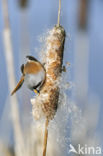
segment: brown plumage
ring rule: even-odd
[[[38,62],[37,62],[32,61],[28,62],[25,64],[23,73],[26,74],[34,74],[38,73],[41,69],[41,64]]]
[[[12,92],[11,95],[12,95],[22,86],[23,82],[25,82],[28,88],[32,90],[34,90],[35,93],[39,92],[45,81],[45,76],[46,78],[45,74],[45,70],[43,66],[38,60],[31,56],[27,56],[28,60],[27,63],[22,65],[21,68],[22,76],[16,87]]]

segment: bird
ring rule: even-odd
[[[40,93],[40,91],[45,81],[46,77],[46,72],[43,64],[38,61],[37,59],[32,56],[26,56],[27,60],[26,64],[22,64],[21,67],[21,71],[22,75],[19,82],[18,83],[14,90],[12,91],[11,96],[15,93],[16,93],[17,90],[20,89],[24,82],[26,84],[29,89],[33,91],[37,94],[38,93]]]

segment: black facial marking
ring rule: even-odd
[[[42,83],[42,81],[40,82],[35,86],[33,86],[33,89],[35,89],[39,87]]]
[[[26,56],[26,58],[28,58],[30,60],[38,62],[38,60],[32,56]]]

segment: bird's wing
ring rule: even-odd
[[[24,77],[23,75],[15,88],[12,92],[11,95],[13,95],[22,85],[24,81]]]

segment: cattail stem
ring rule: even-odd
[[[46,119],[45,128],[44,141],[43,156],[46,156],[47,143],[48,135],[48,128],[49,120],[53,119],[58,107],[59,96],[60,88],[59,89],[60,82],[60,78],[62,69],[63,57],[64,46],[65,38],[65,31],[63,27],[61,26],[60,25],[60,18],[61,4],[61,0],[59,0],[58,18],[58,22],[56,26],[51,29],[48,34],[48,35],[45,40],[45,57],[43,61],[45,62],[46,79],[44,84],[42,88],[41,89],[40,94],[35,97],[35,98],[31,99],[31,102],[33,106],[32,109],[32,113],[35,119],[40,119],[41,117],[45,117]]]
[[[44,142],[43,146],[44,144],[43,152],[43,156],[46,156],[47,143],[48,135],[48,128],[49,120],[47,118],[45,122],[45,129],[44,138]]]
[[[60,83],[60,79],[62,68],[63,56],[65,37],[65,31],[63,27],[59,26],[55,26],[49,33],[47,37],[46,38],[46,43],[45,56],[44,60],[45,60],[46,80],[45,83],[42,88],[40,92],[35,98],[31,99],[31,102],[33,106],[32,109],[32,113],[35,119],[40,119],[41,117],[45,117],[46,119],[45,129],[44,142],[43,156],[46,156],[47,141],[48,135],[48,131],[47,127],[48,127],[49,120],[53,119],[55,114],[57,110],[59,97],[60,88],[59,87]]]
[[[58,17],[57,26],[61,25],[60,24],[60,19],[61,7],[61,0],[59,0],[59,6],[58,13]]]

